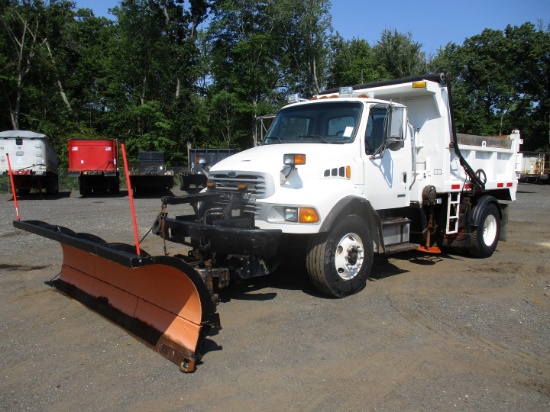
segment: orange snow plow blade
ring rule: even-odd
[[[132,252],[133,246],[122,244],[109,244],[94,235],[75,233],[69,229],[37,221],[13,221],[15,227],[61,242],[63,252],[63,262],[59,278],[53,282],[55,287],[119,325],[142,340],[168,359],[178,365],[183,372],[193,372],[197,361],[201,358],[200,348],[210,327],[220,327],[216,306],[211,293],[198,272],[181,260],[174,257],[164,256],[150,256],[143,252],[140,256]]]

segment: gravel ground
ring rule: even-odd
[[[46,283],[59,273],[62,256],[58,243],[14,228],[11,222],[15,217],[10,195],[0,194],[0,410],[190,410],[313,410],[440,411],[444,410],[501,411],[545,411],[550,409],[550,284],[549,237],[550,186],[520,184],[517,201],[511,207],[508,242],[501,242],[490,259],[473,259],[459,254],[428,256],[409,252],[376,261],[367,288],[358,294],[341,300],[322,298],[310,287],[301,262],[289,261],[273,275],[237,285],[222,292],[219,310],[223,329],[206,340],[204,357],[194,374],[181,374],[178,368],[111,323],[50,288]],[[119,196],[81,198],[77,193],[61,193],[55,200],[31,194],[19,202],[21,218],[42,220],[99,235],[109,241],[133,243],[132,225],[126,192]],[[135,199],[140,237],[145,235],[160,208],[159,196]],[[151,254],[162,254],[162,244],[157,237],[147,236],[142,246]]]

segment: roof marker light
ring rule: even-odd
[[[351,86],[348,86],[344,87],[340,87],[339,90],[339,94],[341,97],[346,96],[351,97],[353,93],[353,87]]]
[[[288,103],[295,103],[300,101],[300,95],[298,94],[291,94],[293,95],[289,95],[287,98]]]
[[[413,88],[426,88],[427,84],[426,81],[415,81],[417,82],[413,82],[412,85]]]

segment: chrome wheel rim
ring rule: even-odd
[[[485,220],[483,226],[483,237],[484,243],[488,246],[492,245],[496,239],[497,233],[497,221],[495,216],[491,214]]]
[[[365,252],[363,243],[360,237],[354,233],[348,233],[340,239],[336,247],[335,254],[335,266],[337,274],[344,280],[349,280],[355,277],[360,271],[363,265]]]

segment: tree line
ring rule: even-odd
[[[287,94],[299,93],[305,98],[329,88],[445,71],[451,75],[457,128],[459,132],[488,135],[508,134],[513,129],[520,128],[524,141],[523,150],[548,150],[550,134],[550,27],[540,22],[506,27],[503,31],[487,29],[459,44],[449,43],[428,57],[411,34],[385,29],[374,46],[362,39],[345,39],[331,27],[330,0],[121,0],[112,11],[113,19],[95,16],[90,9],[77,9],[74,2],[65,0],[2,0],[0,4],[0,85],[1,89],[0,130],[26,129],[45,133],[52,139],[62,162],[66,162],[67,139],[72,138],[115,138],[124,143],[130,155],[135,158],[139,149],[164,151],[170,165],[182,165],[186,160],[187,146],[243,149],[252,146],[260,116],[273,113],[285,104]]]

